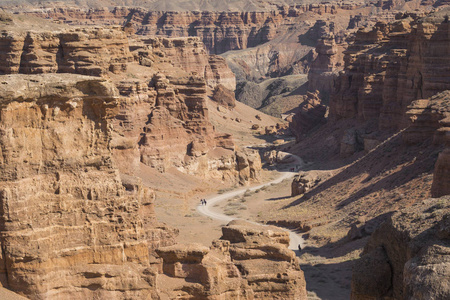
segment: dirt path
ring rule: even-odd
[[[210,196],[206,198],[207,204],[205,205],[197,205],[197,211],[204,215],[217,220],[222,221],[226,224],[233,220],[238,219],[234,217],[228,216],[216,211],[211,210],[211,207],[223,201],[242,195],[247,191],[254,191],[262,188],[268,186],[280,183],[281,182],[286,179],[294,177],[298,172],[286,171],[280,171],[284,172],[277,178],[271,181],[255,186],[249,188],[245,187],[241,188],[221,194]],[[299,243],[304,249],[304,240],[296,232],[292,231],[282,228],[284,230],[289,231],[290,235],[290,242],[289,249],[294,250],[298,256],[299,254],[298,247]],[[304,164],[301,158],[292,154],[284,153],[282,154],[289,155],[294,158],[294,163],[285,164],[283,167],[288,170],[296,166]],[[263,225],[255,222],[251,222],[256,224]]]

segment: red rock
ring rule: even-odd
[[[309,131],[316,127],[320,126],[326,122],[325,115],[327,111],[326,105],[324,105],[319,97],[319,92],[317,91],[314,93],[308,92],[303,103],[297,108],[297,111],[289,124],[289,128],[295,136],[297,141],[299,141],[303,139]]]
[[[217,85],[213,92],[212,100],[213,100],[218,103],[229,108],[233,108],[236,104],[235,105],[236,100],[233,92],[222,85]]]
[[[450,91],[445,91],[434,96],[429,99],[417,100],[412,102],[408,108],[407,115],[409,123],[407,128],[403,133],[403,141],[408,144],[415,144],[424,142],[426,139],[433,138],[434,144],[442,144],[446,146],[446,149],[440,153],[435,166],[434,176],[431,191],[433,197],[438,197],[450,194],[450,140],[449,136],[450,128]]]
[[[427,98],[439,92],[450,88],[450,82],[447,75],[449,41],[448,34],[450,25],[444,21],[445,9],[421,20],[403,19],[389,24],[380,22],[370,31],[363,30],[358,31],[354,43],[350,45],[345,53],[345,70],[336,81],[336,90],[330,102],[330,118],[334,120],[345,118],[352,118],[356,117],[361,120],[379,119],[379,128],[384,129],[398,129],[405,126],[403,115],[407,107],[413,100]]]
[[[449,281],[449,270],[446,266],[450,256],[450,249],[444,241],[449,235],[449,224],[450,202],[448,197],[433,199],[427,199],[418,204],[395,213],[372,234],[362,254],[362,258],[356,261],[353,270],[351,299],[356,300],[389,297],[396,299],[427,299],[440,298],[445,299],[450,296]]]
[[[1,118],[0,142],[1,146],[0,197],[3,208],[1,222],[3,254],[1,258],[8,280],[0,275],[2,285],[25,296],[36,298],[55,297],[78,299],[97,297],[121,297],[125,290],[132,298],[156,297],[155,283],[159,263],[155,261],[154,249],[160,246],[173,244],[176,231],[162,226],[158,223],[153,209],[154,193],[141,185],[140,181],[133,177],[121,178],[110,148],[111,134],[111,120],[118,112],[118,93],[113,84],[105,79],[71,74],[42,74],[38,75],[5,75],[0,86]]]
[[[230,50],[244,49],[265,43],[276,37],[278,28],[292,24],[296,18],[307,12],[318,14],[337,14],[339,10],[352,10],[358,8],[359,4],[336,2],[334,3],[306,4],[284,7],[280,5],[269,4],[270,8],[265,11],[252,11],[240,12],[226,11],[222,12],[200,11],[163,11],[147,10],[143,8],[134,8],[116,7],[110,11],[103,9],[92,9],[88,10],[77,8],[68,8],[64,6],[56,8],[52,7],[44,10],[32,10],[25,12],[28,14],[76,25],[97,24],[109,25],[130,22],[138,34],[150,36],[182,37],[195,36],[199,37],[211,54],[220,54]]]
[[[164,273],[171,277],[186,278],[177,289],[187,291],[187,296],[199,298],[212,299],[223,297],[233,299],[248,299],[270,297],[277,297],[285,299],[306,299],[306,290],[303,272],[299,269],[299,264],[294,252],[286,248],[289,241],[289,234],[275,227],[263,227],[242,221],[233,221],[223,228],[223,235],[220,240],[214,240],[211,249],[203,246],[194,244],[188,245],[178,245],[157,249],[158,254],[163,258]]]

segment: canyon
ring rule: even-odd
[[[167,4],[156,1],[137,7],[115,6],[97,9],[51,2],[38,7],[26,1],[13,7],[0,2],[2,31],[0,37],[0,227],[1,233],[0,282],[3,287],[31,299],[321,299],[445,299],[450,297],[448,266],[449,246],[450,110],[450,30],[448,1],[396,1],[296,4],[260,2],[235,11],[223,11],[182,9],[195,4],[172,2],[172,11],[151,8]],[[211,208],[238,219],[226,224],[201,216],[196,211],[199,200],[243,186],[247,191]],[[296,172],[295,178],[252,190],[255,183],[269,182],[282,172]],[[289,250],[289,233],[279,227],[289,227],[305,240],[298,250]],[[270,225],[260,227],[247,219]],[[287,152],[302,158],[296,162]]]
[[[178,230],[157,221],[154,209],[155,193],[141,177],[148,171],[164,175],[173,171],[209,181],[244,185],[260,180],[261,163],[258,151],[236,145],[231,135],[217,132],[209,120],[207,98],[217,87],[227,94],[234,86],[234,76],[220,57],[207,55],[199,38],[142,38],[128,35],[120,28],[61,28],[57,31],[22,31],[13,24],[1,37],[2,66],[1,107],[2,140],[1,144],[2,184],[1,189],[2,219],[2,286],[34,299],[57,298],[83,299],[103,297],[124,298],[159,298],[166,283],[157,284],[162,273],[171,274],[164,255],[166,247],[175,247]],[[295,262],[295,254],[286,247],[285,237],[282,243],[260,240],[261,253],[254,257],[251,249],[249,255],[237,258],[241,264],[265,264],[278,258],[281,262],[273,264],[273,277],[249,279],[234,266],[230,257],[220,266],[207,267],[222,258],[229,251],[200,257],[194,269],[203,274],[196,285],[179,287],[190,297],[225,297],[238,294],[250,299],[275,287],[281,295],[306,295],[303,273]],[[198,289],[211,281],[220,282],[228,277],[236,282],[231,286],[216,286],[209,289]],[[277,277],[282,270],[289,270],[290,275],[280,281]],[[216,104],[227,111],[235,106],[232,95],[230,105]],[[238,247],[252,249],[256,241],[252,240]],[[191,275],[173,273],[173,277],[191,279]],[[204,248],[193,245],[194,252]],[[289,288],[293,283],[296,287],[294,293]],[[177,266],[185,261],[179,256]]]

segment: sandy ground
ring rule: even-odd
[[[5,288],[0,287],[0,299],[5,300],[24,300],[28,299],[13,292]]]
[[[221,237],[221,227],[236,218],[263,222],[270,211],[278,209],[294,199],[290,196],[292,176],[296,173],[289,172],[291,165],[287,164],[263,172],[261,183],[246,187],[220,187],[217,182],[199,186],[194,185],[189,189],[185,189],[185,193],[180,193],[180,189],[173,191],[156,191],[157,197],[155,208],[159,220],[181,230],[176,242],[183,243],[200,243],[206,246],[210,246],[213,240]],[[293,236],[299,237],[293,241],[291,247],[299,257],[301,262],[301,267],[305,274],[309,299],[337,300],[350,298],[350,288],[352,261],[358,257],[367,239],[358,240],[351,244],[319,246],[306,235],[301,232],[292,232]],[[208,206],[199,206],[202,197],[208,200]],[[303,251],[299,252],[297,247],[298,243],[302,244]]]
[[[242,219],[224,210],[218,211],[210,208],[212,207],[216,207],[227,200],[239,198],[243,197],[246,193],[251,193],[262,190],[270,186],[279,184],[283,181],[287,181],[298,173],[287,171],[290,167],[297,166],[303,162],[298,156],[292,155],[295,159],[293,163],[278,168],[280,174],[277,178],[261,184],[247,188],[245,187],[241,188],[237,188],[228,192],[211,196],[205,199],[208,202],[197,206],[197,211],[207,217],[217,220],[222,221],[226,224],[233,220]],[[297,249],[297,255],[301,255],[298,247],[304,248],[305,246],[303,238],[298,233],[288,229],[290,236],[290,242],[289,249],[296,251]],[[245,219],[253,222],[251,217],[246,217]],[[239,208],[244,206],[238,204]]]

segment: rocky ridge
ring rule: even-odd
[[[192,297],[208,299],[217,299],[217,297],[227,297],[235,299],[306,299],[306,292],[303,272],[299,269],[299,263],[295,253],[287,248],[289,244],[289,233],[271,226],[265,227],[251,224],[245,221],[238,221],[234,220],[222,228],[222,236],[220,240],[215,240],[210,248],[199,245],[178,245],[160,248],[156,250],[163,259],[163,272],[172,278],[185,278],[181,285],[171,292],[181,294],[185,297]]]
[[[446,232],[449,213],[448,203],[449,185],[448,143],[449,83],[448,70],[450,63],[447,58],[450,41],[448,37],[448,8],[427,15],[402,14],[392,23],[379,22],[371,29],[360,29],[345,53],[345,66],[335,83],[335,91],[330,100],[330,121],[316,133],[312,133],[298,145],[298,152],[304,159],[326,157],[343,160],[349,163],[326,181],[311,189],[310,185],[312,174],[307,172],[292,182],[292,193],[303,195],[285,206],[283,214],[296,214],[298,219],[286,223],[303,229],[320,244],[326,235],[333,244],[333,250],[358,242],[371,235],[360,260],[356,260],[353,267],[352,290],[352,299],[444,299],[448,297],[447,263],[448,249]],[[339,240],[336,236],[337,228],[345,224],[349,234]],[[335,151],[320,150],[313,144],[323,141],[329,149],[334,147]],[[326,205],[330,207],[325,218],[323,210]],[[425,200],[429,196],[442,198]],[[316,215],[310,215],[316,209]]]
[[[0,74],[10,74],[71,73],[94,76],[104,76],[107,72],[118,73],[126,71],[127,64],[134,59],[128,48],[128,41],[125,33],[117,28],[113,29],[107,28],[99,28],[95,29],[74,29],[63,32],[38,32],[34,31],[20,32],[9,31],[3,32],[0,38],[1,55]]]
[[[215,178],[243,184],[258,180],[261,164],[258,152],[250,149],[237,149],[230,135],[216,132],[209,120],[206,102],[213,88],[218,87],[226,91],[234,85],[234,78],[222,58],[207,55],[198,38],[138,38],[119,28],[63,29],[59,32],[4,31],[1,47],[5,59],[2,63],[1,134],[0,149],[3,179],[0,185],[2,246],[1,284],[23,295],[38,299],[51,297],[66,298],[157,298],[160,292],[157,284],[163,265],[154,249],[174,244],[177,231],[157,222],[153,207],[155,194],[141,183],[138,177],[143,166],[165,172],[169,167],[207,179]],[[246,293],[246,288],[236,286],[237,293]],[[262,288],[260,293],[272,293]],[[76,73],[94,75],[83,76]]]

